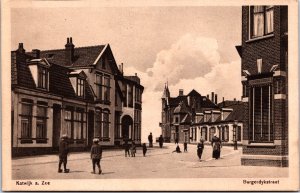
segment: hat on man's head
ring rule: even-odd
[[[94,138],[93,141],[95,143],[99,142],[99,139],[98,138]]]
[[[217,134],[215,132],[214,136],[217,137]]]

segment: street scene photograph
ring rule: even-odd
[[[20,4],[13,2],[10,11],[10,45],[8,65],[10,69],[10,124],[7,147],[10,161],[9,172],[13,189],[31,190],[47,190],[47,186],[53,190],[75,190],[79,184],[61,189],[52,187],[52,180],[87,180],[101,184],[107,180],[128,180],[128,190],[155,190],[129,180],[166,180],[175,180],[176,187],[182,185],[180,190],[208,190],[200,185],[185,186],[186,179],[222,179],[223,183],[239,178],[240,186],[256,189],[265,188],[277,190],[291,178],[298,179],[291,171],[295,166],[292,155],[297,155],[289,144],[295,141],[292,132],[298,132],[290,124],[291,92],[289,76],[291,64],[289,38],[290,5],[264,4],[219,6],[193,5],[179,6],[162,4],[147,6],[133,4],[117,6],[106,5],[88,6],[75,2],[73,6],[62,6],[54,3],[48,6],[41,2],[29,4],[26,0]],[[109,190],[102,185],[92,190]],[[235,189],[233,184],[228,189]]]

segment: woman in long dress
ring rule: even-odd
[[[221,145],[221,141],[217,136],[217,134],[214,134],[214,137],[212,139],[211,144],[213,148],[213,153],[212,157],[216,159],[219,159],[220,157]]]

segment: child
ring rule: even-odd
[[[181,153],[181,151],[179,146],[178,144],[176,148],[172,153],[176,152],[177,153]]]
[[[95,138],[93,140],[94,143],[91,148],[91,157],[93,166],[93,170],[92,173],[95,174],[95,166],[96,164],[99,170],[99,174],[103,173],[102,172],[100,164],[100,161],[102,157],[102,147],[97,143],[99,143],[99,139]]]
[[[61,165],[63,164],[64,169],[64,173],[69,173],[70,170],[66,168],[67,164],[67,158],[69,151],[67,139],[68,141],[68,139],[67,135],[63,135],[61,138],[61,140],[59,146],[59,163],[58,172],[60,173],[62,172]]]
[[[132,145],[130,151],[131,149],[131,156],[134,157],[135,157],[136,149],[136,147],[135,142],[132,142]]]
[[[187,152],[187,142],[184,142],[184,152]]]
[[[143,143],[143,156],[145,157],[147,150],[146,143]]]

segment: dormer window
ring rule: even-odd
[[[48,69],[42,66],[38,66],[38,88],[48,89]]]
[[[80,78],[77,78],[77,85],[76,92],[77,96],[82,97],[84,96],[84,80]]]
[[[251,21],[250,38],[255,38],[267,35],[273,33],[274,29],[274,22],[273,17],[274,7],[272,6],[251,6],[250,11],[250,15]]]

